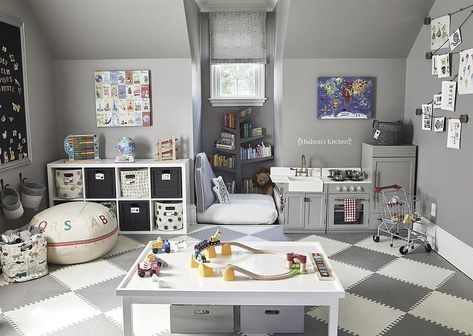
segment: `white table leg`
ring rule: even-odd
[[[328,332],[328,336],[337,336],[338,330],[338,317],[339,301],[340,300],[336,299],[331,301],[329,308],[329,315]]]
[[[124,296],[123,299],[123,320],[124,332],[124,336],[133,336],[133,309],[130,297]]]

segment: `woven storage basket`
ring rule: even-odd
[[[156,229],[163,231],[170,231],[179,230],[183,228],[183,206],[182,202],[163,202],[155,201],[155,207]]]
[[[1,191],[0,195],[1,207],[2,205],[4,215],[6,219],[12,220],[20,218],[23,215],[24,211],[22,204],[20,200],[20,196],[16,190],[6,185]]]
[[[48,274],[47,255],[47,243],[43,234],[33,235],[30,241],[16,244],[0,244],[0,261],[2,265],[3,275],[4,280],[8,282],[22,282],[38,278]]]
[[[83,178],[81,169],[57,169],[55,173],[56,185],[57,193],[58,197],[66,199],[72,199],[79,198],[83,197]]]
[[[381,122],[377,120],[373,120],[373,135],[379,130],[380,132],[377,138],[372,137],[372,145],[393,146],[400,145],[401,143],[402,121],[392,122]]]
[[[148,170],[140,169],[142,170],[122,171],[120,173],[121,189],[122,197],[127,198],[134,198],[132,199],[140,198],[144,198],[148,197],[149,193],[149,183]]]

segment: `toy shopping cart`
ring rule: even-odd
[[[378,227],[377,234],[373,235],[373,239],[376,243],[380,241],[380,232],[384,233],[390,236],[391,242],[390,246],[393,247],[393,239],[400,239],[406,241],[406,245],[400,247],[399,252],[403,255],[407,254],[410,246],[413,250],[416,243],[423,244],[427,252],[431,252],[432,248],[428,241],[426,235],[413,229],[414,223],[422,224],[420,216],[416,211],[416,206],[420,207],[421,203],[420,199],[413,195],[408,194],[400,185],[394,185],[374,188],[375,192],[381,194],[381,199],[380,204],[383,210],[382,218],[382,222]]]

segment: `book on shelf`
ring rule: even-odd
[[[245,178],[244,180],[243,178],[241,185],[241,189],[242,193],[259,193],[259,189],[257,185],[254,182],[252,178]]]
[[[235,129],[236,127],[236,118],[234,114],[235,113],[226,113],[224,116],[224,125],[225,127]]]
[[[211,162],[214,167],[231,168],[235,168],[236,166],[236,161],[234,157],[230,156],[215,154],[212,158],[212,162]]]
[[[236,183],[234,179],[232,182],[230,182],[226,183],[226,186],[229,193],[234,194],[236,190],[235,191],[236,185]]]
[[[239,117],[242,118],[246,117],[248,115],[252,114],[252,108],[250,108],[252,107],[248,108],[239,112]]]
[[[265,144],[263,141],[262,143],[255,146],[253,146],[250,144],[246,147],[241,147],[240,151],[241,153],[241,159],[244,160],[255,159],[260,158],[271,157],[272,155],[272,146],[269,144]]]
[[[257,127],[259,128],[252,128],[251,137],[262,136],[264,135],[264,132],[262,127]]]
[[[235,149],[235,135],[227,132],[222,132],[219,139],[216,142],[215,147],[221,149],[226,149],[231,150]]]
[[[240,125],[240,134],[242,138],[251,137],[252,131],[252,123],[248,121],[249,122],[245,122]]]

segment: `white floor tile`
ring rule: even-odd
[[[357,267],[334,260],[329,260],[332,266],[334,271],[338,277],[343,286],[345,290],[351,287],[357,283],[374,273],[368,270]]]
[[[270,228],[274,228],[276,226],[272,225],[223,225],[222,227],[226,229],[232,230],[249,235],[255,234]]]
[[[72,290],[76,290],[82,288],[112,279],[116,277],[122,276],[127,273],[103,259],[92,262],[70,266],[58,270],[51,273],[51,275],[63,284],[67,286]]]
[[[436,289],[456,272],[450,270],[426,264],[416,261],[403,258],[398,258],[377,272],[378,273],[393,278],[432,289]]]
[[[306,242],[320,242],[327,256],[330,256],[340,252],[350,247],[351,245],[347,243],[332,239],[316,235],[310,235],[299,240],[299,241]]]
[[[116,243],[112,250],[107,253],[104,257],[108,257],[134,250],[140,248],[144,246],[143,244],[133,239],[126,236],[119,235]]]
[[[266,240],[253,236],[243,236],[245,237],[238,238],[237,241],[240,242],[267,242]]]
[[[169,305],[146,304],[142,305],[136,304],[138,305],[133,305],[133,326],[135,336],[170,335],[170,310]],[[105,313],[107,317],[123,328],[123,322],[122,307],[117,308]]]
[[[399,248],[407,243],[403,240],[398,239],[393,241],[393,247],[390,246],[391,241],[389,237],[381,236],[379,242],[374,242],[371,236],[355,244],[355,246],[361,247],[370,250],[395,256],[399,257],[403,256],[399,252]]]
[[[356,334],[366,336],[373,336],[377,335],[386,328],[386,326],[394,322],[403,316],[404,312],[396,309],[384,306],[376,302],[348,293],[346,293],[346,297],[340,301],[339,312],[339,327]],[[306,313],[322,320],[328,323],[328,307],[317,307]]]
[[[447,327],[458,330],[464,333],[471,335],[473,334],[473,302],[468,300],[457,298],[440,292],[434,291],[422,302],[409,312],[410,314]]]
[[[102,313],[90,305],[72,292],[70,292],[11,311],[4,312],[4,315],[14,323],[24,335],[31,336],[40,336],[69,326]]]

